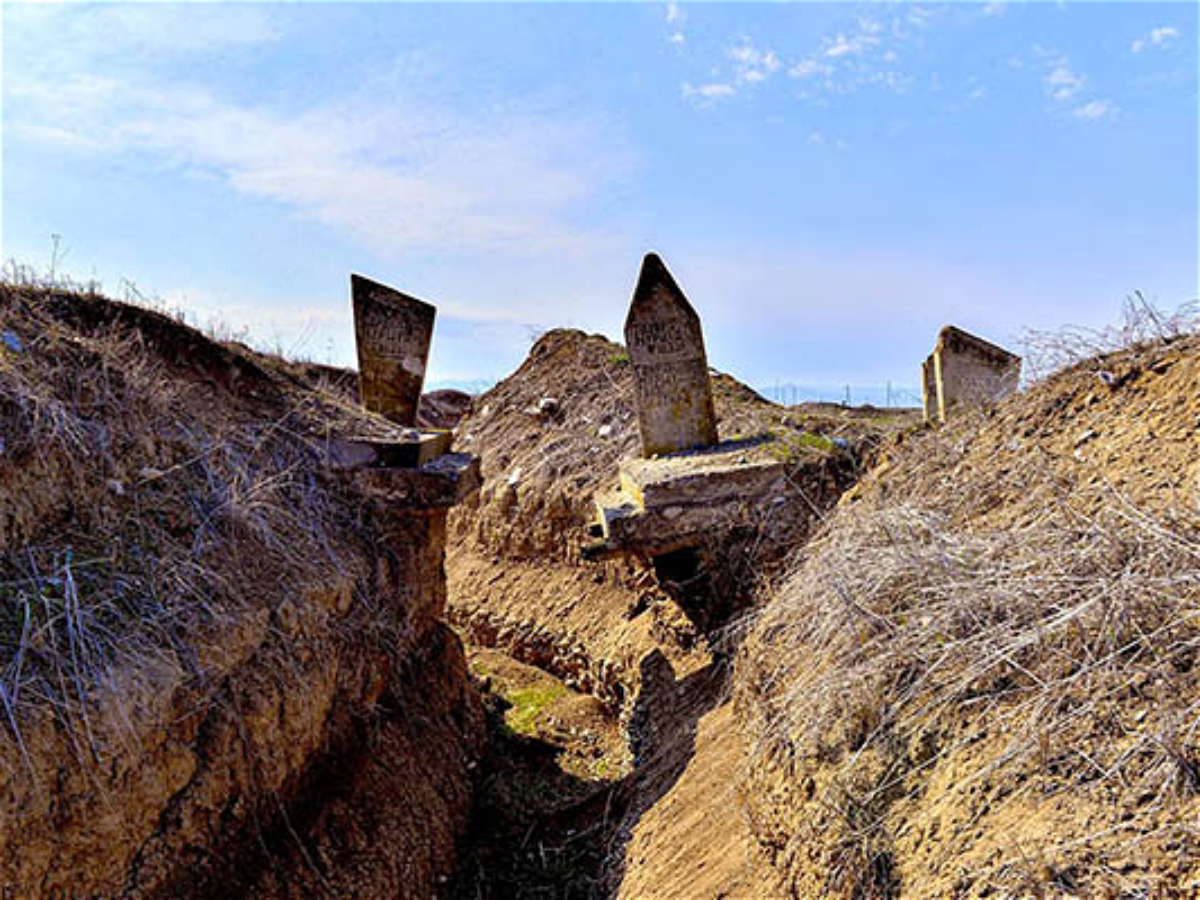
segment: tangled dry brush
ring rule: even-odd
[[[1004,406],[910,438],[835,513],[795,561],[792,574],[752,626],[742,657],[739,707],[756,745],[748,789],[767,797],[755,811],[760,839],[795,885],[853,896],[946,896],[1188,896],[1200,871],[1200,659],[1200,485],[1189,471],[1198,417],[1193,395],[1200,369],[1193,311],[1172,319],[1130,307],[1140,318],[1122,331],[1044,337],[1046,349],[1074,366],[1036,384]],[[1179,437],[1148,428],[1145,439],[1161,442],[1131,461],[1116,443],[1106,457],[1083,453],[1098,431],[1124,432],[1121,418],[1166,407]],[[787,804],[806,810],[794,836],[788,836]],[[1077,357],[1124,343],[1115,357]],[[1153,379],[1176,378],[1156,397]]]

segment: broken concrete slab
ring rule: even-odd
[[[453,434],[449,431],[431,432],[419,432],[414,429],[410,435],[401,440],[385,440],[369,437],[331,438],[326,442],[327,457],[330,465],[335,468],[418,468],[449,452]]]
[[[700,319],[658,256],[652,252],[645,257],[624,327],[625,338],[635,377],[635,388],[643,455],[667,454],[717,444],[717,430],[712,391]]]
[[[1018,390],[1022,358],[1000,347],[953,326],[946,326],[940,332],[934,350],[922,365],[922,383],[925,418],[927,422],[944,422],[956,407],[979,405],[999,400]]]
[[[351,288],[360,379],[360,398],[365,408],[403,426],[414,426],[423,385],[437,308],[420,300],[356,274],[351,274]]]
[[[344,468],[337,470],[340,477],[350,480],[362,491],[389,508],[418,509],[424,508],[437,509],[453,506],[461,502],[479,489],[482,480],[479,458],[466,454],[446,453],[419,467],[409,468],[389,468],[374,466],[355,468]]]
[[[791,462],[775,441],[767,440],[731,442],[703,451],[654,459],[626,459],[619,464],[620,488],[597,496],[595,502],[598,517],[594,533],[602,540],[586,549],[585,555],[594,558],[629,552],[654,557],[719,537],[723,530],[759,520],[775,498],[782,498],[789,489],[787,469]]]

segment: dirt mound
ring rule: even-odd
[[[731,896],[763,896],[747,864],[748,836],[718,808],[692,809],[713,784],[736,770],[741,758],[740,738],[721,727],[729,721],[720,651],[714,651],[714,635],[688,615],[644,559],[588,563],[580,555],[597,490],[616,483],[618,461],[639,451],[631,366],[623,347],[599,336],[564,330],[546,333],[517,371],[478,399],[457,430],[457,447],[482,456],[484,484],[477,498],[452,512],[447,561],[450,617],[471,643],[499,650],[562,678],[567,686],[599,697],[622,724],[633,751],[627,769],[590,784],[592,821],[570,809],[572,827],[586,832],[603,829],[605,871],[581,873],[570,889],[582,896],[697,896],[731,890]],[[787,499],[806,529],[854,481],[857,463],[889,435],[912,425],[912,413],[775,406],[727,375],[713,374],[715,402],[722,440],[775,433],[789,449],[796,491]],[[725,587],[743,597],[751,596],[763,573],[754,563],[791,548],[768,527],[729,542],[721,569],[736,576]],[[681,870],[678,855],[685,846],[707,857],[712,864]],[[549,848],[572,855],[576,846]]]
[[[1195,452],[1200,412],[1200,339],[1183,338],[1087,360],[984,412],[902,440],[849,496],[802,555],[793,574],[757,620],[738,660],[736,706],[755,751],[743,785],[756,839],[788,891],[802,896],[911,897],[1057,896],[1192,897],[1200,893],[1200,756],[1196,648],[1200,639],[1200,467]]]
[[[477,698],[469,688],[460,642],[438,621],[444,601],[442,520],[390,507],[328,465],[328,438],[340,434],[398,436],[396,427],[347,403],[345,393],[285,362],[212,341],[164,315],[99,297],[0,287],[0,824],[0,893],[4,896],[226,896],[234,887],[262,896],[309,896],[319,888],[357,896],[429,896],[453,863],[454,839],[469,806],[467,767],[483,733]]]
[[[636,693],[640,658],[660,646],[682,673],[696,667],[705,637],[662,591],[650,566],[643,561],[584,563],[580,557],[597,490],[616,483],[618,460],[639,450],[631,368],[623,347],[602,337],[560,329],[543,336],[517,371],[475,401],[471,414],[457,427],[457,447],[482,457],[484,483],[478,495],[451,513],[448,564],[451,617],[476,644],[504,647],[523,661],[541,666],[620,707]],[[882,435],[912,422],[900,416],[837,414],[778,408],[725,374],[713,376],[719,431],[724,440],[773,433],[784,437],[796,458],[796,502],[806,524],[833,503],[855,476],[855,460]],[[766,558],[772,535],[764,531],[723,549],[732,557],[740,552],[745,560],[720,566],[741,575],[740,591],[749,597],[755,585],[754,562]],[[773,544],[779,556],[799,539],[792,533]]]
[[[418,422],[421,427],[436,429],[453,429],[469,412],[473,403],[473,397],[465,392],[449,389],[444,389],[426,393],[422,395],[418,409]]]

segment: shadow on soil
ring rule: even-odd
[[[548,742],[515,734],[504,725],[502,701],[489,696],[492,742],[478,774],[476,805],[470,828],[463,841],[459,872],[448,894],[457,900],[499,900],[503,898],[542,898],[546,900],[597,900],[615,895],[625,869],[627,844],[640,817],[675,785],[694,754],[697,722],[725,696],[728,669],[716,662],[680,680],[665,656],[656,649],[641,662],[641,689],[627,727],[634,770],[619,780],[586,780],[563,771],[556,761],[563,749]]]

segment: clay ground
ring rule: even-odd
[[[618,460],[637,451],[631,370],[621,347],[596,336],[559,330],[540,339],[522,368],[480,398],[456,430],[458,445],[482,456],[485,483],[478,497],[452,514],[447,558],[448,616],[470,647],[474,674],[492,696],[492,750],[477,781],[481,793],[454,897],[769,899],[780,895],[769,883],[734,794],[746,756],[729,704],[729,667],[738,635],[725,621],[709,622],[664,588],[652,567],[637,558],[591,563],[580,559],[594,493],[614,482]],[[799,484],[796,491],[830,504],[857,477],[853,465],[918,418],[912,411],[850,410],[831,405],[775,406],[726,375],[713,380],[721,439],[780,434],[830,487]],[[750,567],[730,588],[745,599],[761,587]],[[553,413],[538,413],[546,397],[555,400]],[[585,706],[582,694],[600,702]]]
[[[569,689],[561,680],[494,650],[476,647],[470,650],[471,669],[488,700],[491,743],[476,779],[479,793],[464,856],[450,896],[461,898],[548,897],[559,898],[723,898],[727,900],[759,900],[779,896],[755,860],[749,831],[740,813],[734,787],[745,758],[743,742],[733,720],[727,685],[729,670],[723,663],[713,663],[680,680],[662,655],[650,654],[644,672],[647,687],[631,719],[631,755],[619,719],[592,697]]]

